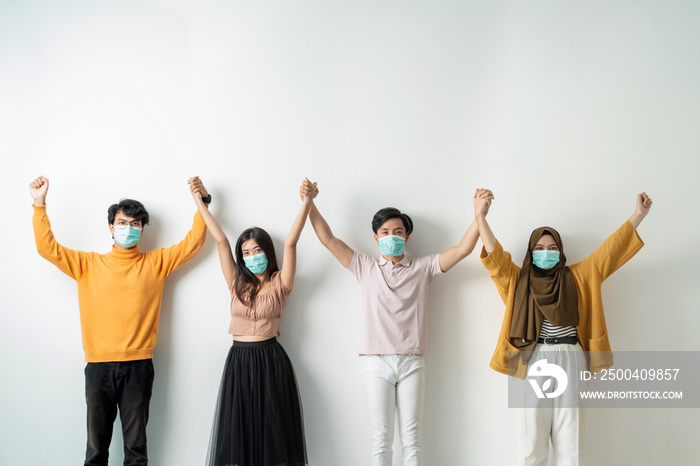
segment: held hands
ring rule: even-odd
[[[196,201],[208,196],[208,192],[202,182],[199,178],[199,176],[195,176],[188,179],[188,185],[189,183],[191,193]]]
[[[474,195],[473,200],[475,215],[475,217],[483,216],[485,217],[488,213],[491,203],[494,198],[493,194],[490,190],[486,189],[477,188]]]
[[[302,201],[306,201],[307,199],[312,200],[318,195],[319,191],[316,182],[312,182],[306,178],[305,178],[302,183],[299,194]]]
[[[45,199],[48,189],[49,185],[49,181],[45,176],[40,176],[29,184],[30,193],[34,201],[34,206],[40,207],[45,204]]]

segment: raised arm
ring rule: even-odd
[[[341,240],[335,237],[327,223],[320,213],[312,199],[309,214],[309,218],[316,234],[321,242],[336,258],[345,268],[349,267],[354,254],[354,250]],[[313,183],[314,187],[317,184]]]
[[[440,269],[445,273],[466,257],[473,251],[479,236],[476,222],[474,221],[467,230],[458,244],[449,248],[439,255]]]
[[[639,193],[636,199],[636,209],[633,215],[614,232],[591,254],[583,260],[571,266],[572,271],[591,269],[596,270],[602,280],[604,280],[625,264],[630,259],[642,248],[644,244],[636,230],[651,208],[652,200],[644,193]]]
[[[297,254],[296,247],[310,210],[313,198],[318,194],[318,190],[315,184],[312,184],[306,177],[300,189],[300,196],[302,200],[302,206],[295,219],[285,241],[283,262],[281,270],[281,276],[282,282],[286,288],[291,289],[293,288],[296,269],[296,264]]]
[[[489,252],[492,252],[496,246],[497,240],[488,223],[486,218],[491,202],[495,198],[489,189],[477,189],[473,198],[475,213],[475,218],[478,228],[478,232],[485,249]]]
[[[86,253],[70,249],[63,246],[56,241],[52,231],[50,222],[47,215],[45,201],[48,190],[49,180],[45,176],[40,176],[34,180],[29,185],[30,193],[33,199],[34,208],[34,212],[32,220],[36,246],[38,252],[42,257],[55,265],[63,272],[76,280],[81,277],[85,269]]]
[[[644,192],[638,194],[636,200],[636,208],[634,213],[629,220],[635,230],[636,230],[641,222],[646,216],[648,214],[653,203],[650,197]]]
[[[478,223],[474,220],[463,236],[459,244],[452,247],[441,253],[439,257],[441,270],[445,273],[459,262],[468,256],[473,250],[479,237]],[[486,192],[483,195],[483,202],[487,204],[486,211],[488,211],[488,206],[493,198],[493,196],[490,191],[482,190]]]
[[[189,179],[188,183],[196,205],[206,224],[208,230],[216,242],[221,266],[228,287],[230,287],[236,275],[236,266],[229,241],[222,229],[201,198],[208,196],[208,192],[199,178],[200,177],[196,176]]]

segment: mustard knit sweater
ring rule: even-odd
[[[192,258],[201,248],[206,238],[206,227],[199,211],[195,215],[192,227],[185,239],[171,247],[143,253],[137,247],[127,250],[114,249],[106,254],[78,251],[63,247],[54,238],[45,207],[34,207],[33,224],[37,249],[40,255],[55,265],[63,272],[77,281],[83,345],[86,362],[127,361],[152,358],[156,342],[164,281],[169,274]]]
[[[642,248],[643,242],[628,220],[604,242],[600,247],[584,260],[570,266],[577,286],[578,296],[579,324],[577,328],[579,345],[587,352],[588,369],[592,372],[598,372],[613,365],[613,358],[606,327],[601,290],[602,282],[631,258]],[[521,268],[514,264],[509,253],[504,250],[498,241],[493,251],[488,255],[482,248],[481,259],[497,288],[506,309],[497,345],[489,366],[499,372],[521,378],[526,377],[527,367],[517,355],[518,349],[510,344],[509,338],[514,305],[516,286],[518,282]]]

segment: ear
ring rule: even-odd
[[[373,236],[376,243],[378,244],[378,238],[377,234],[374,234]]]
[[[109,229],[112,236],[113,238],[114,234],[114,226],[113,224],[109,224]]]
[[[410,234],[408,234],[405,238],[405,242],[407,242],[409,240],[410,236]]]

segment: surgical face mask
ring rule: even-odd
[[[532,252],[533,264],[541,269],[547,270],[552,268],[559,263],[560,257],[560,252],[552,250],[539,250]]]
[[[405,245],[405,239],[399,236],[391,235],[387,235],[389,236],[384,236],[379,239],[379,244],[380,250],[383,255],[391,257],[395,256],[399,256],[403,253]]]
[[[125,248],[129,248],[135,245],[139,241],[142,230],[141,228],[135,228],[127,224],[128,225],[114,225],[114,232],[113,237],[118,244]]]
[[[254,255],[244,257],[244,262],[246,267],[254,274],[260,274],[265,271],[268,265],[268,261],[267,257],[265,253],[262,253]]]

